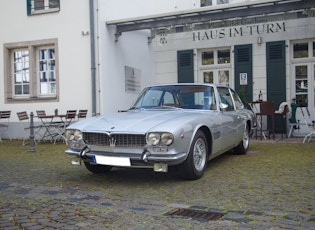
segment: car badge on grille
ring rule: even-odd
[[[114,138],[110,138],[109,141],[110,147],[115,147],[116,144],[116,140]]]

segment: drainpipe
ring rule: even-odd
[[[92,116],[96,116],[96,97],[97,99],[96,93],[97,95],[96,86],[96,76],[95,51],[95,34],[94,15],[94,0],[89,0],[90,16],[90,37],[91,61],[91,81],[92,89],[91,87],[92,93]]]

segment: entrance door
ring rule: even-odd
[[[285,56],[285,41],[280,41],[278,42],[270,42],[266,44],[266,48],[267,58],[266,62],[267,64],[267,101],[273,101],[275,105],[275,109],[278,110],[280,104],[286,101],[286,79]],[[281,118],[277,116],[277,120],[275,120],[275,126],[276,130],[281,129]]]
[[[242,90],[247,101],[252,101],[253,89],[252,84],[253,86],[252,65],[252,45],[251,44],[247,45],[241,45],[235,46],[234,50],[235,58],[234,56],[235,62],[235,90],[238,94],[242,88]]]

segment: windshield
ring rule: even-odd
[[[176,85],[170,85],[168,86],[157,86],[146,88],[139,97],[135,104],[133,105],[132,109],[138,109],[142,108],[146,109],[151,108],[164,108],[171,107],[187,109],[198,109],[205,110],[216,109],[216,101],[214,95],[214,91],[212,87],[208,86]]]

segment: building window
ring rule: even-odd
[[[202,52],[202,65],[209,65],[214,64],[214,55],[213,51],[205,51],[207,52]]]
[[[218,73],[218,82],[219,84],[223,84],[227,86],[229,86],[230,75],[230,71],[228,70],[219,70]]]
[[[203,74],[203,82],[206,83],[214,83],[214,75],[213,71],[204,71]]]
[[[303,107],[307,107],[308,101],[308,70],[307,65],[298,65],[296,66],[295,67],[295,83],[296,97],[296,101],[298,105]]]
[[[205,51],[201,53],[202,57],[202,65],[212,65],[229,64],[230,62],[230,49],[224,49],[220,50],[215,50]]]
[[[39,90],[40,88],[39,94],[44,96],[49,95],[56,95],[56,78],[55,57],[55,49],[52,47],[47,47],[43,48],[39,48],[38,51],[39,56],[38,60],[40,85]]]
[[[60,11],[60,0],[27,0],[27,15],[41,14],[46,13],[56,12]]]
[[[58,88],[57,41],[56,39],[51,39],[47,40],[5,44],[4,49],[5,53],[4,60],[6,64],[4,69],[5,77],[5,92],[7,102],[31,101],[38,100],[48,100],[57,101],[58,97]]]
[[[218,64],[223,64],[230,63],[230,50],[218,50]]]
[[[201,0],[200,2],[200,6],[203,7],[208,6],[212,6],[224,4],[227,4],[231,1],[229,0]]]
[[[29,58],[29,51],[24,49],[20,49],[22,50],[14,50],[12,53],[13,63],[12,67],[13,73],[13,80],[12,78],[14,96],[17,97],[29,97],[30,92],[30,88],[29,63],[30,65]]]
[[[202,77],[202,81],[205,83],[218,83],[223,84],[229,86],[230,84],[231,62],[231,52],[229,48],[224,48],[226,49],[205,50],[200,52],[201,53],[200,58],[200,70]]]
[[[301,41],[292,43],[292,60],[293,67],[292,71],[293,73],[293,77],[292,81],[294,85],[295,94],[296,102],[298,106],[305,107],[315,106],[315,93],[314,95],[315,90],[314,85],[315,87],[315,40],[310,40],[308,41]]]
[[[219,70],[207,71],[207,70],[202,72],[203,74],[203,82],[206,83],[215,83],[222,84],[228,86],[230,85],[230,70],[228,69],[224,69],[226,70]]]
[[[308,43],[295,43],[293,49],[294,49],[293,54],[294,54],[294,58],[307,58],[308,56]]]

